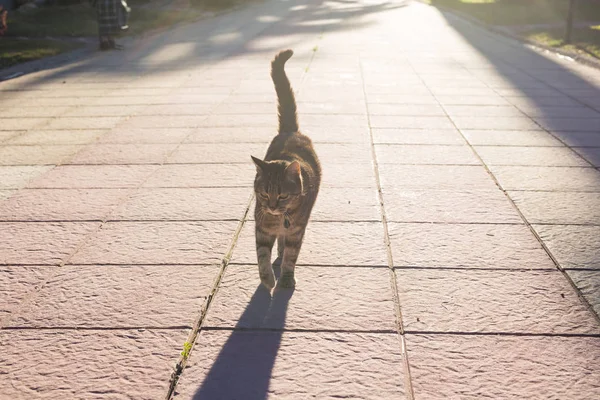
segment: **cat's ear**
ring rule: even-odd
[[[259,172],[262,172],[264,169],[266,165],[265,161],[259,159],[253,156],[251,156],[252,159],[257,168],[258,173]]]
[[[301,181],[301,172],[300,163],[297,161],[293,161],[286,167],[285,174],[286,178],[291,180],[294,181]]]

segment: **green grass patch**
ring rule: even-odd
[[[567,45],[563,43],[565,32],[564,26],[568,13],[569,1],[564,0],[427,0],[432,5],[437,5],[456,10],[475,18],[487,25],[515,27],[513,28],[526,27],[525,31],[516,28],[515,32],[526,38],[541,44],[559,49],[579,52],[600,58],[600,25],[574,29],[572,40],[572,44]],[[574,21],[600,21],[600,2],[583,1],[577,2]],[[549,28],[535,28],[527,29],[528,26],[548,24]]]
[[[427,0],[430,5],[447,7],[470,15],[490,25],[522,25],[541,24],[560,23],[565,21],[568,12],[569,0]],[[575,17],[579,20],[600,20],[600,8],[598,3],[583,1],[579,1]]]
[[[32,40],[8,38],[2,38],[0,41],[0,68],[6,68],[17,64],[42,58],[57,55],[63,52],[73,50],[81,46],[75,43],[58,41],[43,39],[32,39]]]
[[[27,12],[13,12],[8,14],[8,30],[5,36],[44,37],[50,36],[59,37],[69,37],[92,36],[97,35],[97,24],[95,14],[95,10],[90,6],[86,4],[80,4],[82,5],[45,7]]]
[[[571,44],[564,44],[563,40],[564,36],[564,29],[559,29],[540,31],[531,31],[523,34],[523,36],[538,43],[551,47],[578,53],[583,53],[600,59],[600,31],[591,27],[586,29],[574,29],[572,37]]]

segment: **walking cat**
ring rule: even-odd
[[[277,284],[283,288],[293,288],[295,284],[294,270],[312,209],[319,191],[321,176],[321,167],[311,141],[308,137],[298,131],[297,108],[293,90],[284,69],[285,63],[293,54],[293,50],[286,50],[279,53],[271,62],[271,76],[277,93],[279,125],[278,135],[274,137],[263,160],[251,156],[257,169],[254,185],[256,196],[255,221],[256,248],[261,282],[269,290],[275,286],[275,277],[271,262],[272,248],[276,239],[278,243],[278,256],[281,261],[281,275]]]

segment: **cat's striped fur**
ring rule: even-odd
[[[276,239],[278,243],[278,255],[281,261],[281,274],[277,286],[288,288],[295,287],[294,270],[310,215],[318,194],[321,177],[321,166],[310,139],[298,131],[297,110],[294,94],[284,68],[285,63],[293,54],[292,50],[286,50],[279,53],[271,63],[271,75],[278,98],[279,131],[272,141],[263,160],[252,157],[257,169],[254,185],[256,196],[255,221],[256,246],[260,279],[269,290],[275,286],[275,277],[271,262],[272,248]]]

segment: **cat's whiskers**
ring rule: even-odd
[[[263,221],[265,214],[265,213],[264,209],[260,208],[258,211],[257,215],[258,219],[257,223],[261,224]]]

